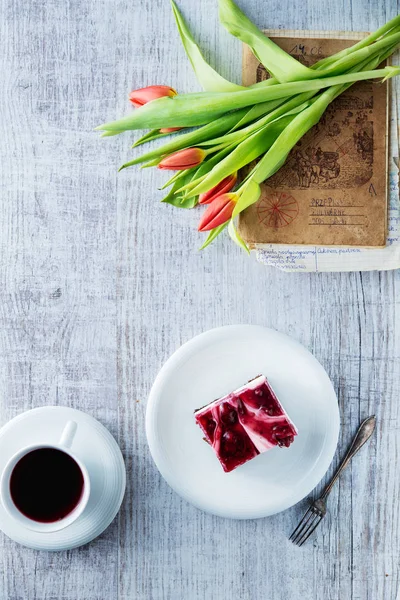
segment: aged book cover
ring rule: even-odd
[[[284,166],[273,176],[262,185],[262,194],[258,203],[250,207],[239,217],[239,232],[250,246],[269,243],[382,247],[386,244],[387,222],[387,135],[388,113],[388,83],[382,84],[375,80],[355,84],[333,102],[328,108],[320,122],[308,132],[292,150]],[[270,37],[275,42],[307,66],[354,43],[354,39],[311,38],[302,37]],[[268,73],[245,45],[243,65],[243,83],[249,85],[267,78]]]

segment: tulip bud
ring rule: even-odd
[[[202,163],[206,155],[205,151],[199,148],[186,148],[163,158],[158,165],[158,169],[175,170],[185,170],[197,166]]]
[[[238,195],[234,193],[226,193],[215,198],[211,204],[207,208],[202,217],[198,226],[198,231],[209,231],[228,221],[231,217],[236,203],[238,199]]]
[[[174,89],[168,86],[160,85],[154,85],[132,91],[129,95],[129,99],[134,106],[138,108],[151,101],[159,98],[166,97],[174,97],[177,93]]]
[[[170,128],[162,128],[160,129],[160,133],[165,134],[170,133],[174,133],[172,132],[178,131],[182,129],[181,127],[172,127]]]
[[[237,179],[237,173],[233,173],[225,178],[218,184],[208,191],[204,193],[199,195],[199,204],[208,204],[210,203],[219,196],[228,192],[235,186]]]

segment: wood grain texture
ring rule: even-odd
[[[199,89],[175,32],[170,6],[166,0],[31,0],[3,0],[0,4],[1,71],[2,75],[0,249],[0,424],[24,410],[46,404],[68,405],[90,412],[111,430],[123,449],[128,470],[128,487],[121,513],[106,532],[90,545],[70,552],[51,554],[24,549],[0,534],[0,600],[184,600],[400,600],[399,558],[400,552],[399,485],[400,418],[400,281],[398,272],[359,274],[287,274],[263,267],[240,253],[228,240],[220,239],[204,253],[198,253],[197,214],[159,205],[161,174],[152,170],[129,169],[117,175],[117,167],[129,155],[130,135],[101,140],[91,131],[96,124],[128,112],[127,93],[131,88],[154,83],[170,84],[183,91]],[[288,543],[287,536],[303,512],[304,503],[270,519],[236,522],[206,515],[181,500],[163,481],[151,461],[144,433],[145,403],[151,384],[162,363],[182,342],[210,327],[236,323],[262,324],[290,334],[310,349],[327,369],[338,392],[342,423],[339,448],[331,473],[362,418],[374,412],[378,419],[377,437],[356,457],[329,499],[330,512],[313,541],[301,550]],[[399,12],[398,0],[309,0],[305,4],[281,0],[240,0],[240,4],[260,27],[371,30]],[[217,0],[180,0],[180,6],[210,59],[219,67],[223,75],[240,80],[240,44],[217,26]]]

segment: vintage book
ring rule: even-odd
[[[387,224],[387,164],[388,84],[374,81],[356,83],[330,105],[319,123],[308,132],[292,150],[284,166],[262,185],[262,194],[258,203],[250,207],[239,217],[239,233],[251,247],[267,244],[294,244],[381,247],[386,244]],[[336,52],[355,43],[354,39],[308,38],[305,33],[298,37],[270,37],[275,42],[306,65],[311,65],[319,59]],[[243,83],[248,86],[269,76],[266,71],[245,45],[243,65]]]

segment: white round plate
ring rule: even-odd
[[[287,336],[274,330],[257,326],[238,325],[218,328],[205,332],[185,344],[172,355],[159,372],[150,394],[146,417],[146,433],[152,456],[162,476],[177,493],[197,507],[218,516],[243,519],[265,517],[287,509],[309,494],[325,474],[333,458],[337,444],[339,429],[339,413],[336,395],[329,377],[321,365],[307,349]],[[239,387],[259,374],[267,376],[275,392],[299,430],[299,434],[290,448],[275,448],[258,456],[230,473],[224,473],[214,452],[204,440],[202,432],[195,422],[193,411]]]
[[[13,540],[34,549],[56,551],[70,549],[86,544],[102,533],[110,524],[118,512],[125,492],[126,480],[125,466],[121,452],[114,438],[104,426],[91,416],[78,410],[66,407],[46,406],[22,413],[7,423],[0,431],[0,471],[1,473],[11,456],[24,446],[39,443],[58,443],[65,424],[70,420],[75,421],[78,425],[71,450],[85,465],[89,473],[91,484],[91,494],[87,505],[81,516],[73,523],[64,529],[53,533],[46,533],[30,531],[9,517],[0,503],[0,529]]]

